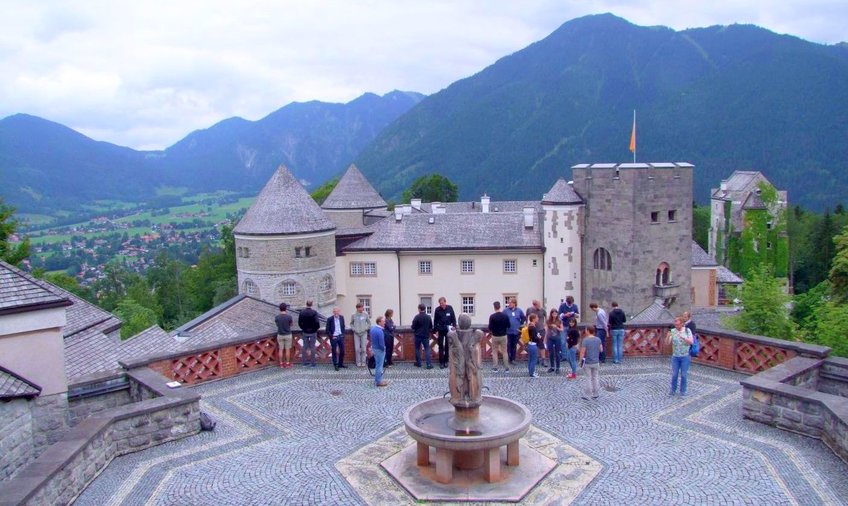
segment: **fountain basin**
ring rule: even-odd
[[[528,431],[532,418],[530,411],[523,405],[509,399],[495,396],[484,396],[481,405],[467,410],[455,407],[447,399],[437,398],[426,400],[409,408],[404,415],[404,422],[407,432],[417,443],[417,462],[419,466],[429,466],[429,447],[436,448],[436,480],[444,484],[451,481],[454,467],[461,469],[474,469],[484,466],[484,476],[487,482],[497,482],[501,477],[500,447],[507,446],[507,465],[519,466],[519,439]]]

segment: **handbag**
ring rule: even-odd
[[[693,334],[693,343],[690,345],[689,350],[689,355],[692,357],[697,357],[699,353],[700,349],[700,345],[699,340],[697,334]]]

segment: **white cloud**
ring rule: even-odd
[[[570,19],[590,13],[611,12],[640,25],[666,25],[676,29],[736,22],[754,24],[820,42],[832,43],[844,39],[845,6],[835,0],[735,1],[605,0],[600,1],[562,0],[439,0],[424,2],[408,0],[338,0],[294,1],[253,0],[236,3],[222,0],[150,0],[143,2],[92,0],[84,2],[5,0],[0,32],[0,117],[23,111],[65,124],[97,139],[138,148],[163,148],[193,131],[234,115],[256,120],[292,101],[316,100],[346,102],[368,91],[382,94],[397,88],[431,94],[542,38]]]

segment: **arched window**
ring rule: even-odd
[[[670,271],[670,266],[665,262],[661,262],[656,270],[655,283],[656,286],[667,286],[671,284]]]
[[[603,270],[612,271],[612,262],[610,253],[606,249],[602,248],[598,248],[594,251],[593,258],[593,268],[597,270]]]
[[[246,279],[243,283],[242,288],[242,293],[251,296],[256,297],[260,297],[260,291],[258,286],[250,279]]]

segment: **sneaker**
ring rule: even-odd
[[[279,368],[285,368],[285,367],[284,363],[279,363]]]
[[[590,399],[586,396],[581,396],[581,399],[588,401]]]
[[[594,400],[598,400],[599,396],[593,396],[592,399]]]
[[[554,372],[556,370],[553,368],[548,368],[547,372],[550,373]]]
[[[510,369],[507,367],[505,367],[504,370],[504,372],[509,372]]]
[[[577,375],[574,373],[572,373],[567,375],[567,379],[573,380],[577,378]]]
[[[284,365],[285,368],[291,368],[292,366],[292,364],[290,362],[286,362]]]
[[[492,372],[499,372],[499,368],[498,367],[494,367],[493,369],[492,367]]]
[[[376,384],[377,387],[384,387],[388,386],[388,382],[384,380]]]
[[[334,366],[335,371],[338,371],[339,370],[339,366],[337,365]]]
[[[347,368],[348,367],[342,364],[340,364],[339,367],[341,369]]]
[[[432,365],[428,365],[427,364],[426,369],[431,370],[429,369],[433,369],[433,366]]]
[[[533,378],[537,378],[539,377],[538,373],[534,373],[530,376]]]

